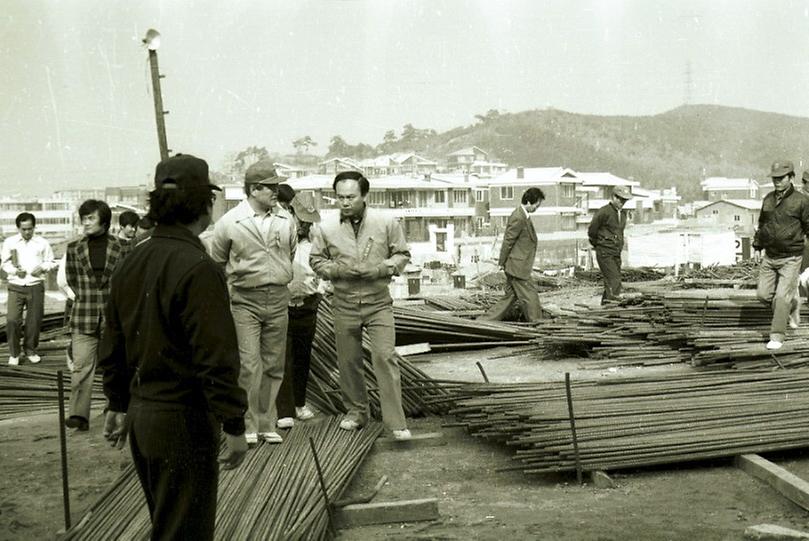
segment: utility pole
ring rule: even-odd
[[[160,33],[153,29],[148,29],[146,36],[142,41],[148,49],[155,111],[157,131],[161,160],[166,160],[169,156],[169,149],[167,143],[164,115],[168,114],[170,111],[164,111],[163,108],[160,80],[163,76],[159,72],[157,53],[160,43]]]

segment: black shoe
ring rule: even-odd
[[[69,428],[75,428],[81,431],[85,431],[89,430],[89,424],[88,420],[80,416],[70,416],[65,422],[65,426]]]

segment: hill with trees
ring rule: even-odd
[[[796,168],[809,167],[809,119],[746,109],[711,105],[686,105],[661,114],[649,116],[596,116],[548,109],[509,113],[492,110],[475,116],[475,123],[439,133],[429,128],[418,128],[406,123],[398,136],[394,130],[386,131],[382,142],[374,145],[362,142],[350,145],[340,134],[331,138],[324,158],[344,156],[360,159],[395,152],[415,152],[440,162],[449,152],[475,145],[489,152],[493,158],[513,166],[537,167],[546,166],[566,166],[578,171],[608,171],[625,178],[632,178],[649,188],[676,187],[686,200],[700,198],[700,180],[706,176],[751,177],[763,182],[770,162],[782,158],[794,160]],[[309,165],[321,158],[299,152],[298,156],[285,156],[291,161]],[[307,150],[318,144],[308,138],[295,141],[297,149]]]

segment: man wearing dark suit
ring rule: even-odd
[[[626,212],[622,212],[622,208],[628,199],[632,198],[630,190],[624,186],[616,186],[613,190],[610,202],[595,213],[588,229],[589,241],[596,251],[597,262],[604,281],[604,291],[601,304],[606,304],[612,301],[619,300],[622,287],[621,282],[621,253],[624,242],[624,231],[627,220]]]
[[[73,362],[71,370],[71,393],[68,418],[65,422],[66,426],[84,431],[89,428],[90,404],[93,378],[97,361],[97,350],[103,324],[104,312],[110,289],[110,278],[130,249],[130,244],[110,234],[111,210],[104,201],[90,199],[83,202],[78,211],[85,236],[68,244],[66,251],[65,266],[67,283],[75,294],[75,298],[70,316]]]
[[[545,197],[543,192],[538,188],[532,187],[525,191],[521,200],[522,204],[513,211],[507,222],[498,262],[506,274],[506,284],[503,298],[490,308],[490,310],[479,319],[488,320],[503,320],[511,310],[514,303],[519,302],[526,320],[532,322],[542,319],[541,306],[535,284],[530,280],[537,247],[537,235],[530,216],[541,204]]]

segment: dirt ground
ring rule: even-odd
[[[763,483],[734,468],[731,459],[612,473],[618,488],[606,489],[577,485],[575,475],[530,476],[514,471],[495,471],[512,465],[508,449],[474,438],[459,428],[441,426],[453,419],[432,417],[412,420],[413,433],[441,432],[442,437],[425,444],[413,443],[395,448],[374,448],[344,496],[349,497],[366,493],[385,474],[390,479],[373,501],[382,502],[436,497],[441,518],[436,521],[350,528],[337,533],[340,540],[405,539],[477,539],[664,540],[739,540],[748,525],[771,523],[809,531],[809,514]],[[42,414],[0,422],[0,540],[53,539],[64,524],[56,414]],[[491,381],[534,381],[563,379],[565,371],[575,378],[609,378],[650,369],[588,370],[576,361],[544,361],[530,353],[500,359],[507,347],[482,351],[423,355],[412,359],[431,376],[477,382],[482,378],[474,362],[481,361]],[[103,493],[129,459],[128,452],[111,449],[101,435],[100,411],[95,411],[89,433],[69,433],[68,441],[71,512],[74,523]],[[809,450],[766,456],[804,479],[809,479]],[[596,287],[545,295],[545,302],[597,304]],[[654,368],[659,371],[687,371],[682,364]]]

